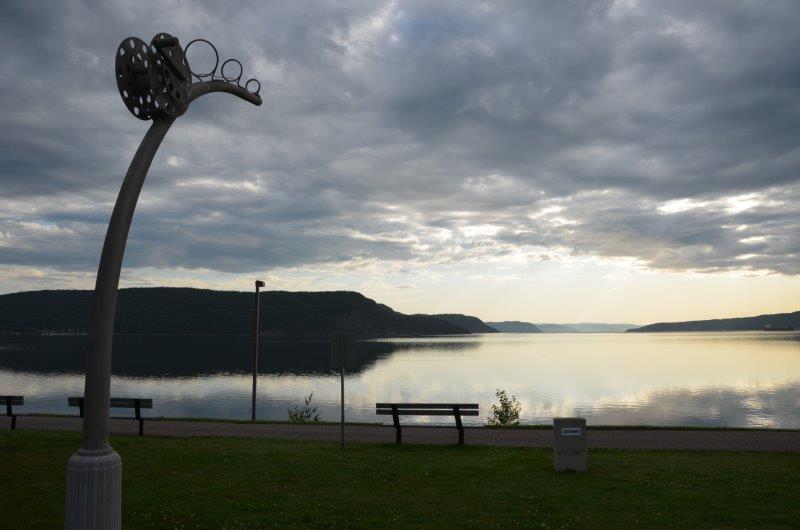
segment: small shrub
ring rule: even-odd
[[[487,424],[491,426],[518,426],[521,407],[515,396],[508,397],[506,390],[496,390],[496,396],[499,400],[499,404],[492,404],[492,414],[487,420]]]
[[[316,423],[320,421],[316,405],[311,405],[313,395],[313,391],[308,397],[304,398],[304,404],[293,408],[294,409],[288,409],[288,420],[292,423]]]

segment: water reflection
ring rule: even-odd
[[[580,414],[595,424],[624,424],[800,427],[800,344],[795,333],[684,334],[498,335],[372,341],[361,343],[348,368],[347,411],[349,420],[375,421],[375,401],[456,401],[479,402],[484,417],[494,399],[494,389],[503,388],[516,395],[522,404],[524,423],[548,423],[553,416]],[[116,337],[111,394],[154,397],[154,415],[247,418],[249,410],[251,338],[247,337]],[[82,394],[82,368],[85,337],[0,337],[0,392],[27,395],[25,412],[66,412],[66,396]],[[338,420],[338,378],[333,372],[328,344],[321,342],[265,342],[262,347],[259,418],[286,419],[286,410],[313,391],[324,420]],[[416,418],[420,423],[443,420],[439,418]],[[482,423],[484,418],[471,418],[472,423]]]
[[[252,337],[240,335],[222,336],[146,336],[128,335],[115,337],[111,371],[116,375],[139,377],[190,377],[223,373],[251,373]],[[15,371],[51,374],[82,374],[87,341],[86,336],[60,336],[0,336],[0,367]],[[329,343],[324,341],[284,341],[262,340],[259,358],[259,372],[263,374],[313,374],[324,375],[340,369],[338,362],[333,366]],[[419,349],[426,349],[426,345],[417,343],[357,342],[354,356],[346,360],[347,372],[360,373],[368,369],[377,361],[397,351]],[[442,343],[441,347],[451,350],[476,348],[476,343]]]
[[[725,426],[737,426],[795,428],[800,427],[798,408],[800,404],[800,384],[786,384],[777,386],[765,385],[761,387],[731,388],[676,389],[656,391],[639,397],[635,401],[606,402],[591,406],[583,405],[575,407],[575,414],[589,416],[595,424],[616,424],[620,423],[662,425]]]

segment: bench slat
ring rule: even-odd
[[[9,404],[14,405],[24,405],[24,396],[0,396],[0,405],[5,405]]]
[[[455,406],[458,406],[461,410],[468,409],[479,409],[479,404],[444,403],[443,403],[376,403],[376,408],[390,408],[395,405],[400,410],[405,408],[418,409],[444,409],[442,408],[451,409]]]
[[[416,409],[406,409],[402,410],[398,410],[398,415],[402,416],[405,415],[416,415],[439,416],[453,416],[454,412],[451,408],[450,410],[436,409],[430,410]],[[480,414],[477,410],[461,410],[459,415],[466,416],[476,416]],[[376,415],[393,415],[393,411],[390,409],[376,409]]]
[[[110,406],[114,408],[135,408],[135,398],[110,398]],[[68,397],[68,406],[75,407],[80,406],[80,401],[84,398],[78,397]],[[139,399],[140,404],[140,408],[152,409],[152,399]]]
[[[110,403],[111,408],[135,408],[135,398],[111,398]],[[152,409],[152,399],[138,399],[140,408],[145,408]]]

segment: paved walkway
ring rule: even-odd
[[[800,431],[768,431],[650,430],[593,430],[589,428],[587,438],[589,448],[610,448],[644,450],[704,450],[800,452]],[[206,421],[146,420],[144,426],[145,436],[214,436],[257,437],[338,442],[341,428],[337,425],[307,425],[230,423]],[[552,447],[553,439],[552,431],[547,429],[490,429],[479,427],[465,427],[465,443],[469,445],[482,445],[516,447]],[[457,430],[453,427],[430,427],[411,426],[403,428],[403,442],[419,444],[457,444]],[[82,419],[75,417],[18,416],[16,429],[58,431],[80,431]],[[346,428],[346,440],[350,442],[393,443],[395,435],[393,426],[373,425],[353,425]],[[117,434],[136,434],[138,422],[125,420],[111,420],[111,432]],[[9,429],[11,420],[3,415],[0,419],[0,429]]]

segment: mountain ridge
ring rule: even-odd
[[[764,330],[767,325],[776,328],[792,327],[800,330],[800,311],[788,313],[765,314],[749,317],[742,317],[674,322],[661,322],[627,330],[627,332],[654,332],[687,331],[749,331]]]
[[[427,315],[459,326],[473,333],[497,333],[500,331],[487,324],[477,317],[463,314],[453,313],[447,313],[445,314],[435,314]]]
[[[486,322],[487,325],[497,330],[501,333],[542,333],[542,330],[537,327],[536,325],[529,322],[517,321],[500,321],[498,322]]]
[[[568,325],[563,324],[541,323],[537,323],[536,326],[541,329],[543,333],[580,333],[580,331]]]
[[[347,291],[307,292],[261,291],[261,330],[267,335],[315,335],[339,331],[347,331],[373,336],[447,335],[470,334],[467,329],[428,315],[404,315],[357,292]],[[118,297],[115,333],[170,334],[230,334],[253,333],[254,292],[248,292],[172,287],[121,288]],[[42,290],[0,295],[0,330],[10,332],[87,331],[93,290]]]
[[[619,333],[624,332],[633,327],[639,327],[638,325],[617,323],[595,323],[589,322],[558,324],[552,323],[535,323],[520,321],[504,321],[502,322],[485,322],[489,325],[504,333],[585,333]],[[537,331],[531,331],[535,328]]]
[[[582,333],[618,333],[625,332],[629,329],[633,328],[637,328],[641,326],[640,324],[620,323],[608,323],[586,322],[580,322],[578,323],[569,323],[565,325],[573,328]]]

